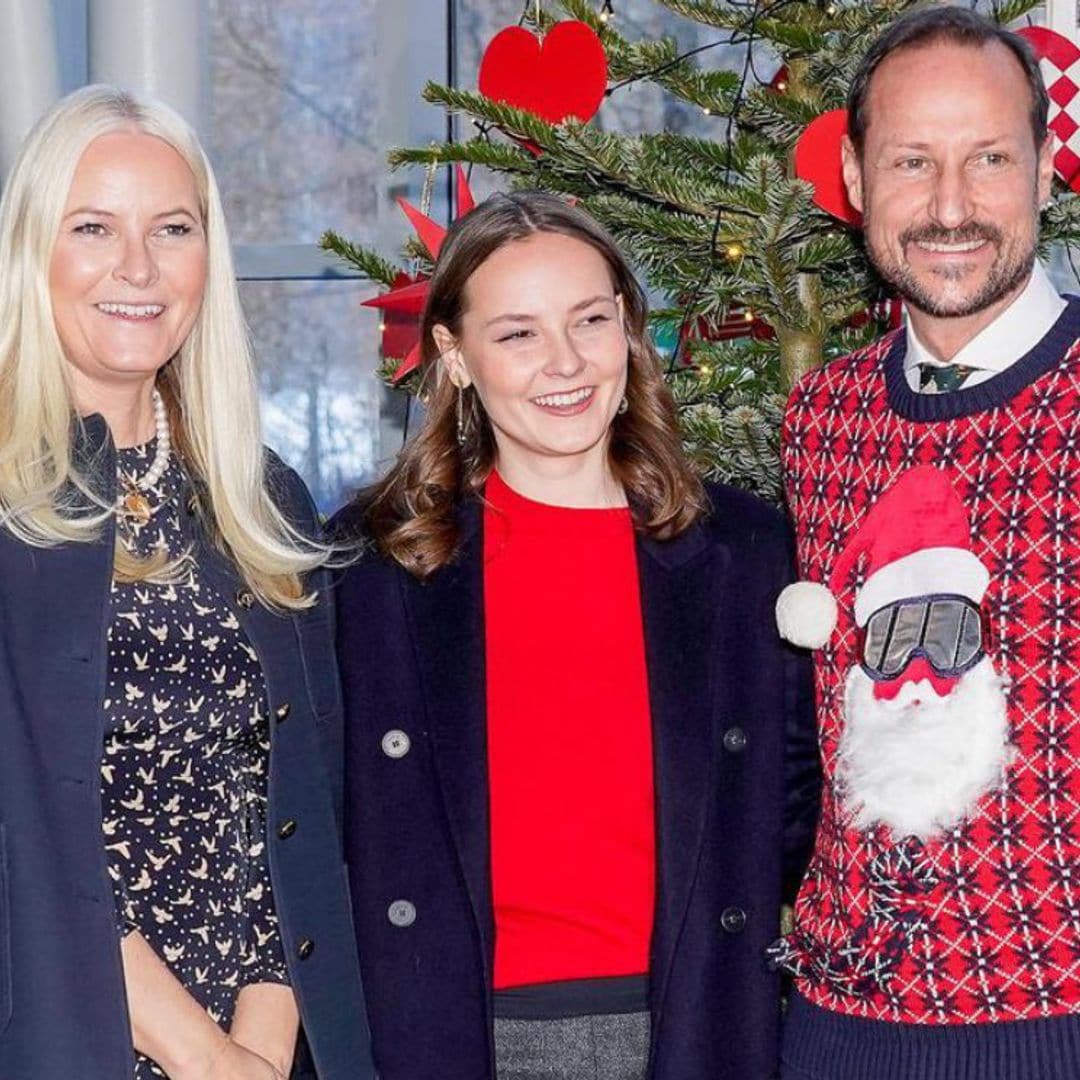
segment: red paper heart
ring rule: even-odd
[[[1050,99],[1048,125],[1058,138],[1059,146],[1054,155],[1055,170],[1061,179],[1075,191],[1080,192],[1080,100],[1077,96],[1080,91],[1076,81],[1076,66],[1080,59],[1080,48],[1068,37],[1047,28],[1034,26],[1020,29],[1016,32],[1027,39],[1039,62]]]
[[[861,215],[849,201],[842,175],[841,141],[847,130],[847,114],[845,109],[836,109],[821,115],[811,122],[800,137],[795,148],[795,170],[798,177],[811,183],[814,188],[813,202],[829,214],[849,224],[861,225]]]
[[[479,90],[484,96],[530,112],[554,125],[572,116],[585,123],[596,114],[603,99],[607,84],[607,61],[600,38],[586,23],[570,20],[554,24],[542,41],[523,27],[509,27],[498,33],[489,44],[482,59],[479,72]]]

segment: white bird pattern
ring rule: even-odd
[[[101,768],[103,842],[115,891],[118,933],[137,927],[182,982],[197,987],[208,1013],[228,1027],[239,988],[253,981],[289,983],[271,886],[266,845],[266,782],[269,742],[265,682],[256,652],[246,636],[230,595],[217,591],[192,558],[170,582],[112,583],[108,676],[104,697],[106,732]],[[184,509],[184,475],[174,456],[160,482],[145,493],[154,513],[147,525],[125,519],[117,534],[133,554],[147,557],[158,546],[167,545],[170,559],[179,559],[192,544]],[[119,467],[133,477],[147,472],[154,444],[118,451]],[[152,1060],[136,1054],[135,1080],[164,1077]]]

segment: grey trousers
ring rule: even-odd
[[[650,1042],[650,1016],[644,1013],[590,1016],[550,1020],[520,1020],[496,1018],[494,1024],[497,1080],[645,1080]]]

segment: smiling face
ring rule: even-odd
[[[883,60],[871,79],[866,109],[867,125],[861,157],[847,141],[844,148],[844,176],[852,203],[863,212],[868,251],[877,269],[917,313],[935,319],[969,319],[975,332],[999,314],[1026,285],[1035,256],[1040,204],[1049,197],[1053,166],[1050,142],[1037,149],[1031,127],[1031,91],[1019,61],[999,42],[977,47],[945,42],[903,49]]]
[[[465,305],[457,338],[443,325],[432,330],[450,378],[461,387],[473,386],[495,434],[498,467],[505,476],[550,473],[553,465],[580,465],[605,471],[610,429],[623,395],[627,379],[628,345],[623,327],[621,307],[606,260],[593,246],[577,238],[554,232],[538,232],[499,248],[474,271],[465,288]]]
[[[55,324],[70,367],[78,399],[92,402],[118,385],[149,381],[174,356],[190,332],[200,308],[207,276],[207,244],[202,224],[195,178],[181,155],[164,141],[140,132],[124,131],[101,136],[89,144],[77,166],[50,262],[49,284]]]

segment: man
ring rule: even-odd
[[[1080,1077],[1080,455],[1080,302],[1062,300],[1035,259],[1039,211],[1050,192],[1053,164],[1047,133],[1047,94],[1025,42],[959,7],[933,7],[900,19],[869,52],[851,90],[843,170],[851,201],[863,213],[867,248],[879,272],[907,303],[908,327],[807,377],[792,396],[783,433],[786,488],[797,527],[801,581],[777,605],[782,632],[815,648],[821,746],[827,781],[815,851],[797,906],[795,931],[774,947],[775,959],[796,977],[784,1041],[785,1080],[1057,1080]]]

